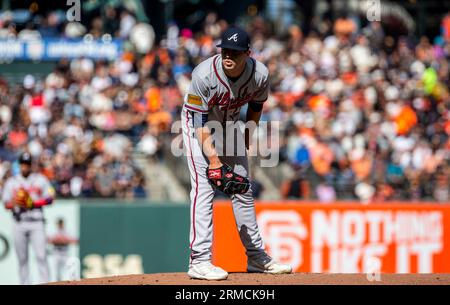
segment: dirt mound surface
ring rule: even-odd
[[[210,281],[190,279],[186,273],[158,273],[155,274],[128,275],[89,279],[83,279],[79,281],[70,281],[49,283],[59,285],[381,285],[450,285],[450,274],[381,274],[378,282],[375,276],[369,277],[365,274],[328,274],[298,273],[283,275],[278,275],[247,273],[230,273],[228,279],[223,281]]]

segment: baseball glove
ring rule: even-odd
[[[16,192],[14,202],[20,207],[28,209],[32,207],[33,205],[33,201],[29,194],[24,188],[21,188]]]
[[[216,169],[209,169],[208,167],[206,174],[209,182],[214,188],[219,190],[226,194],[230,195],[237,194],[242,194],[247,192],[250,186],[250,183],[248,179],[234,172],[230,166],[225,164],[221,167]]]

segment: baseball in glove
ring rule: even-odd
[[[225,164],[221,167],[216,169],[209,169],[208,167],[206,174],[209,182],[214,188],[219,190],[226,194],[230,195],[237,194],[242,194],[247,192],[250,186],[250,183],[248,179],[234,172],[230,166]]]
[[[33,205],[33,201],[29,194],[24,188],[21,188],[16,192],[15,197],[15,203],[20,207],[28,209],[32,207]]]

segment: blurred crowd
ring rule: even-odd
[[[63,10],[53,11],[43,14],[33,14],[31,9],[27,10],[4,11],[0,13],[0,39],[9,39],[18,38],[24,40],[29,40],[43,38],[53,38],[57,37],[70,38],[79,38],[85,35],[90,35],[95,39],[109,39],[113,37],[127,39],[133,27],[137,22],[136,17],[128,10],[123,8],[106,5],[100,14],[89,19],[89,23],[85,24],[76,21],[72,22],[68,22],[67,17],[67,12]]]
[[[41,81],[28,74],[21,85],[12,87],[5,82],[0,83],[1,114],[0,147],[0,175],[3,183],[8,176],[18,172],[18,166],[15,161],[22,150],[30,152],[34,158],[36,169],[42,171],[51,181],[60,197],[114,197],[129,199],[146,196],[144,178],[133,162],[132,157],[133,147],[131,130],[121,134],[113,128],[96,128],[96,116],[99,110],[94,107],[99,99],[104,99],[103,107],[108,107],[114,112],[112,102],[107,96],[98,97],[99,92],[88,84],[93,83],[95,78],[86,82],[80,79],[74,79],[76,68],[66,62],[60,62],[56,70]],[[106,116],[104,120],[114,121]],[[114,126],[113,122],[108,126]]]
[[[334,20],[313,21],[312,30],[305,36],[300,27],[293,25],[284,34],[274,34],[270,24],[260,17],[253,17],[243,24],[252,39],[252,56],[266,64],[270,74],[271,93],[265,105],[262,120],[281,122],[281,162],[290,167],[281,185],[282,198],[318,199],[323,202],[331,202],[337,199],[357,199],[365,202],[393,200],[420,200],[449,201],[450,96],[449,92],[450,18],[448,14],[442,21],[442,35],[432,43],[426,36],[415,42],[411,37],[394,38],[386,34],[379,22],[372,22],[362,28],[352,19],[344,16]],[[0,177],[2,182],[14,166],[17,151],[28,150],[36,158],[62,197],[92,196],[129,198],[151,196],[145,192],[145,178],[133,161],[133,153],[137,152],[164,162],[171,146],[164,145],[166,139],[173,136],[170,132],[171,123],[179,119],[183,96],[189,86],[191,70],[201,61],[217,53],[215,45],[228,24],[215,13],[208,13],[199,33],[170,23],[165,37],[145,53],[136,51],[132,44],[127,44],[121,57],[109,62],[82,58],[70,61],[62,60],[45,79],[36,79],[29,74],[17,87],[0,82],[0,138]],[[6,35],[79,36],[90,34],[100,39],[106,34],[128,40],[137,21],[131,12],[112,8],[107,9],[87,27],[80,24],[65,24],[52,13],[42,19],[39,26],[30,25],[18,32],[7,19],[0,21],[0,38]]]
[[[94,61],[88,58],[81,58],[71,61],[63,59],[55,65],[55,69],[43,79],[38,79],[32,75],[26,75],[21,84],[13,85],[0,78],[0,177],[2,185],[8,176],[18,172],[18,167],[15,161],[21,151],[28,151],[34,156],[36,169],[41,170],[51,181],[60,197],[114,197],[123,199],[144,198],[149,196],[145,186],[145,177],[133,160],[133,150],[140,140],[145,139],[145,134],[154,132],[147,128],[145,112],[141,106],[142,100],[142,83],[132,60],[124,58],[114,62]],[[21,28],[16,27],[14,21],[21,18],[20,14],[2,13],[0,20],[0,39],[15,38],[25,40],[46,37],[64,37],[75,38],[88,33],[94,34],[99,30],[106,34],[112,31],[107,19],[111,17],[107,10],[104,17],[105,22],[97,26],[98,18],[94,20],[89,33],[81,23],[68,23],[63,15],[53,11],[46,16],[36,16]],[[118,23],[117,35],[122,35],[127,22],[114,17],[114,24]],[[136,21],[131,15],[124,11],[121,18],[131,22]],[[145,148],[157,150],[156,143],[147,143]]]
[[[450,31],[448,14],[442,25],[442,35],[433,44],[424,36],[417,43],[411,38],[400,37],[396,39],[385,34],[380,23],[372,22],[360,29],[353,20],[344,16],[332,23],[324,21],[314,25],[315,31],[305,38],[298,26],[291,27],[286,44],[275,41],[279,51],[274,54],[264,47],[255,50],[255,55],[267,63],[270,71],[273,95],[267,104],[267,119],[284,122],[284,157],[294,167],[290,178],[282,184],[282,192],[285,198],[317,198],[323,202],[333,202],[336,198],[347,199],[358,199],[364,203],[392,200],[427,200],[446,201],[450,199],[449,166],[450,104],[449,85]],[[268,44],[262,36],[254,42],[258,45]]]

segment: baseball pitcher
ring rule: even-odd
[[[24,153],[19,157],[20,170],[20,174],[9,178],[6,182],[3,190],[2,199],[6,209],[11,210],[14,218],[13,231],[13,239],[18,259],[20,280],[21,284],[30,284],[28,261],[28,246],[31,242],[37,261],[41,283],[45,283],[49,281],[49,273],[46,252],[46,239],[44,223],[44,217],[42,207],[52,203],[54,195],[54,190],[47,178],[41,174],[32,172],[32,159],[29,153]]]
[[[259,272],[276,274],[292,272],[292,268],[275,261],[267,254],[257,224],[251,187],[248,178],[249,173],[247,154],[251,130],[240,131],[237,137],[228,137],[227,133],[235,133],[234,123],[238,121],[241,107],[248,103],[245,123],[250,122],[258,124],[264,103],[268,96],[269,87],[268,80],[268,69],[260,62],[250,57],[250,39],[245,31],[236,27],[231,27],[222,34],[220,46],[222,52],[202,62],[193,71],[191,85],[184,99],[184,105],[181,115],[183,130],[183,140],[186,148],[192,188],[190,194],[191,206],[190,248],[191,252],[188,275],[192,278],[211,280],[224,280],[229,276],[227,272],[211,263],[211,252],[213,227],[212,218],[214,191],[218,189],[231,197],[234,214],[241,240],[246,249],[248,272]]]

